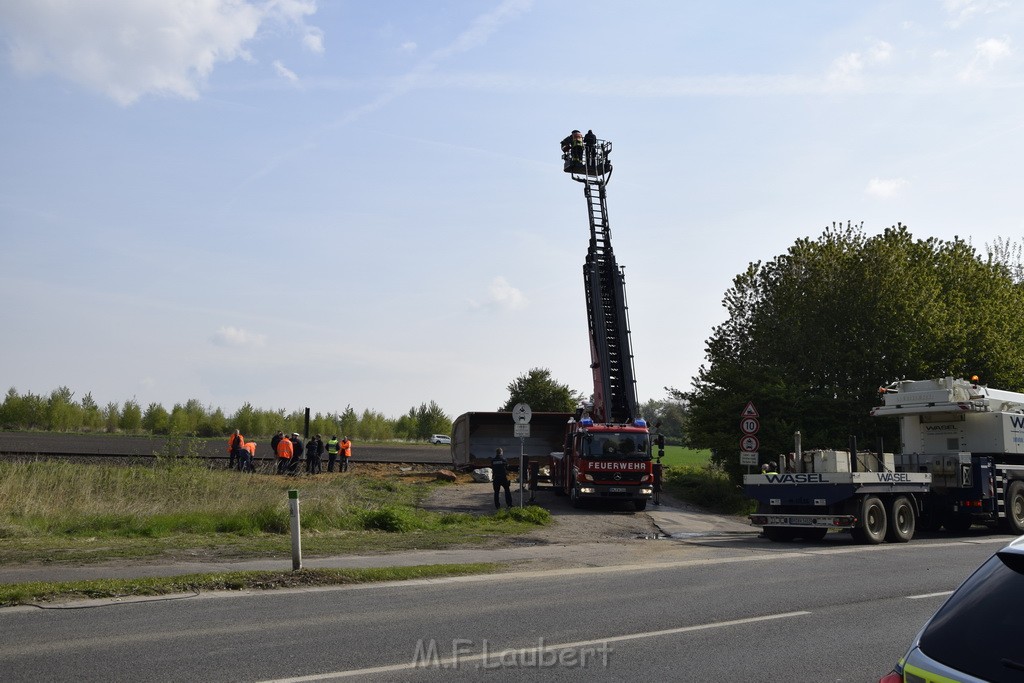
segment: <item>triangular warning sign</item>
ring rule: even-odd
[[[752,402],[753,401],[748,401],[744,409],[741,414],[742,417],[759,417],[759,415]]]

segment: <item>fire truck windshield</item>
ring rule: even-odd
[[[650,459],[648,439],[648,435],[641,433],[602,433],[600,434],[592,434],[585,442],[583,457],[597,459]]]

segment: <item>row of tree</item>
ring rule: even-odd
[[[220,409],[204,406],[195,398],[168,410],[158,403],[150,403],[144,410],[135,399],[99,406],[89,392],[77,402],[70,388],[62,386],[46,395],[19,392],[14,388],[9,389],[0,408],[0,428],[8,430],[35,430],[65,432],[95,432],[164,435],[222,436],[237,428],[248,437],[267,437],[279,430],[303,433],[305,425],[305,410],[259,410],[248,403],[229,416]],[[450,433],[451,420],[434,401],[412,408],[398,419],[391,419],[369,409],[358,414],[349,406],[341,413],[317,413],[310,418],[310,434],[345,435],[364,441],[409,440],[427,440],[432,433]]]
[[[266,437],[279,430],[303,433],[305,411],[264,410],[247,403],[231,415],[193,399],[168,410],[158,403],[150,403],[145,409],[134,399],[100,406],[88,392],[77,402],[71,389],[63,385],[46,395],[18,392],[16,388],[9,389],[0,407],[0,429],[69,432],[94,432],[212,437],[225,435],[236,428],[251,438]],[[340,413],[315,414],[310,420],[310,433],[346,435],[363,441],[410,440],[427,440],[431,434],[450,434],[452,421],[434,401],[412,408],[405,414],[394,420],[368,409],[358,415],[350,406]],[[584,398],[582,394],[555,380],[547,368],[534,368],[508,384],[509,400],[497,410],[510,411],[518,402],[528,403],[535,411],[574,412]],[[652,424],[661,422],[661,430],[671,441],[682,442],[685,413],[681,397],[671,395],[665,400],[652,400],[643,404],[641,414]]]
[[[895,380],[978,375],[983,383],[1006,390],[1024,391],[1024,290],[1021,283],[1020,249],[1007,242],[997,242],[984,257],[964,240],[915,239],[904,225],[896,225],[875,236],[866,236],[862,225],[834,225],[816,239],[799,239],[787,252],[766,263],[753,263],[735,278],[723,301],[729,319],[715,328],[706,343],[706,364],[700,367],[690,392],[672,391],[688,405],[687,435],[690,446],[710,449],[735,477],[739,475],[739,415],[749,400],[760,411],[760,452],[764,460],[793,450],[793,434],[800,430],[804,448],[845,448],[853,435],[861,447],[874,448],[880,441],[888,451],[899,447],[897,421],[869,418],[869,412],[878,402],[878,387]]]

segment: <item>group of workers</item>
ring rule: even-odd
[[[559,143],[563,153],[562,157],[565,163],[565,171],[578,172],[606,173],[610,171],[610,165],[607,161],[607,153],[611,146],[602,145],[602,158],[599,159],[597,147],[598,139],[591,129],[585,134],[575,129]],[[587,162],[584,165],[584,154]]]
[[[328,456],[328,472],[333,472],[337,462],[339,472],[347,472],[352,454],[352,444],[347,435],[339,440],[337,436],[333,436],[325,443],[319,434],[314,435],[304,445],[299,434],[294,432],[287,436],[279,430],[271,439],[270,445],[276,459],[276,473],[281,474],[298,474],[305,455],[306,474],[322,474],[322,459],[325,452]],[[255,472],[254,462],[256,441],[246,441],[237,428],[228,439],[229,468],[245,472]]]

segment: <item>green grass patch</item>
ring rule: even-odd
[[[751,502],[744,495],[741,489],[733,483],[722,469],[709,464],[704,466],[682,466],[666,468],[664,476],[664,487],[666,492],[677,498],[694,504],[713,512],[724,514],[745,514],[751,512]]]
[[[404,567],[326,569],[306,569],[295,572],[251,571],[185,575],[173,577],[44,583],[40,582],[0,585],[0,605],[5,606],[69,600],[155,596],[218,590],[260,590],[295,587],[340,585],[389,581],[395,581],[489,573],[502,569],[504,565],[497,563],[468,563],[464,564],[426,565]]]
[[[703,467],[710,463],[711,450],[707,449],[691,449],[680,446],[673,446],[669,445],[665,447],[665,455],[661,462],[667,467]],[[657,453],[656,447],[654,452]]]

